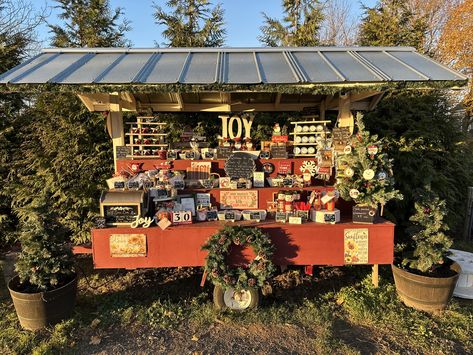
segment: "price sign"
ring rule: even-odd
[[[177,151],[167,151],[167,159],[170,160],[176,160],[177,158]]]
[[[292,174],[292,162],[290,161],[280,161],[278,165],[278,173],[286,175],[287,174]]]
[[[192,212],[190,211],[174,211],[172,214],[172,222],[174,225],[183,224],[191,224],[192,222]]]
[[[185,152],[185,159],[194,160],[196,157],[195,152],[193,151],[189,152]]]
[[[261,159],[269,159],[270,157],[270,152],[268,151],[261,151],[259,157]]]

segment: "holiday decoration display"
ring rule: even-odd
[[[129,142],[126,146],[131,149],[131,155],[126,157],[135,158],[153,158],[166,159],[167,155],[167,149],[169,145],[166,142],[166,136],[168,135],[165,131],[166,123],[160,122],[154,117],[142,116],[138,116],[135,122],[127,122],[130,126],[129,132],[125,134],[129,137]]]
[[[372,136],[365,128],[361,114],[359,112],[356,117],[356,122],[358,130],[349,147],[344,149],[344,154],[338,154],[337,159],[343,165],[350,168],[349,174],[345,173],[344,176],[338,176],[335,186],[340,193],[341,197],[346,200],[351,200],[360,205],[365,205],[371,208],[377,209],[379,204],[381,205],[381,215],[384,206],[390,199],[402,199],[402,195],[394,188],[394,184],[392,168],[392,162],[383,151],[383,141],[375,135]]]
[[[295,156],[315,157],[317,150],[330,148],[332,143],[330,130],[327,128],[327,124],[331,121],[327,121],[301,121],[291,122],[294,126],[294,131],[290,134],[294,136],[294,148],[293,152]]]
[[[202,249],[207,251],[205,270],[213,283],[226,289],[231,288],[238,290],[250,289],[259,287],[263,287],[268,280],[274,273],[276,269],[271,259],[274,251],[274,246],[268,236],[263,233],[261,229],[236,226],[222,228],[218,233],[210,237]],[[226,260],[229,255],[230,251],[232,245],[240,247],[251,247],[256,256],[249,264],[246,268],[229,266]]]

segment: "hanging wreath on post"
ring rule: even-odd
[[[261,228],[252,228],[237,226],[227,226],[211,237],[201,249],[208,251],[208,255],[206,261],[205,269],[214,285],[218,285],[225,289],[230,288],[238,290],[263,287],[266,281],[272,276],[276,269],[271,259],[274,251],[274,246],[268,236],[262,232]],[[231,267],[225,263],[232,244],[251,247],[256,255],[255,259],[245,268],[241,267]]]

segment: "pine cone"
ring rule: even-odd
[[[218,241],[219,244],[222,245],[225,243],[225,238],[221,237]]]
[[[256,284],[256,280],[254,278],[250,278],[249,280],[248,278],[248,286],[250,287],[254,287]]]
[[[235,245],[240,245],[241,243],[240,238],[235,238],[233,242]]]

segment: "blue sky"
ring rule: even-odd
[[[242,47],[243,46],[261,46],[257,38],[260,32],[259,29],[263,22],[262,12],[266,12],[269,16],[280,18],[282,15],[281,0],[212,0],[213,3],[221,2],[225,10],[225,18],[227,25],[227,31],[226,46]],[[132,30],[126,35],[132,42],[134,47],[154,47],[154,42],[162,43],[163,41],[161,34],[162,29],[154,23],[152,4],[153,0],[110,0],[112,7],[123,7],[126,18],[131,21]],[[376,2],[376,0],[354,0],[352,5],[354,13],[357,17],[361,15],[361,3],[372,7]],[[49,39],[48,27],[46,25],[39,27],[38,34],[40,39],[44,41],[43,47],[49,46]],[[46,4],[51,7],[55,5],[53,0],[32,0],[35,6],[40,7]],[[61,22],[57,17],[57,10],[53,8],[47,22],[55,24]],[[166,0],[155,0],[154,2],[162,6],[165,4]]]

